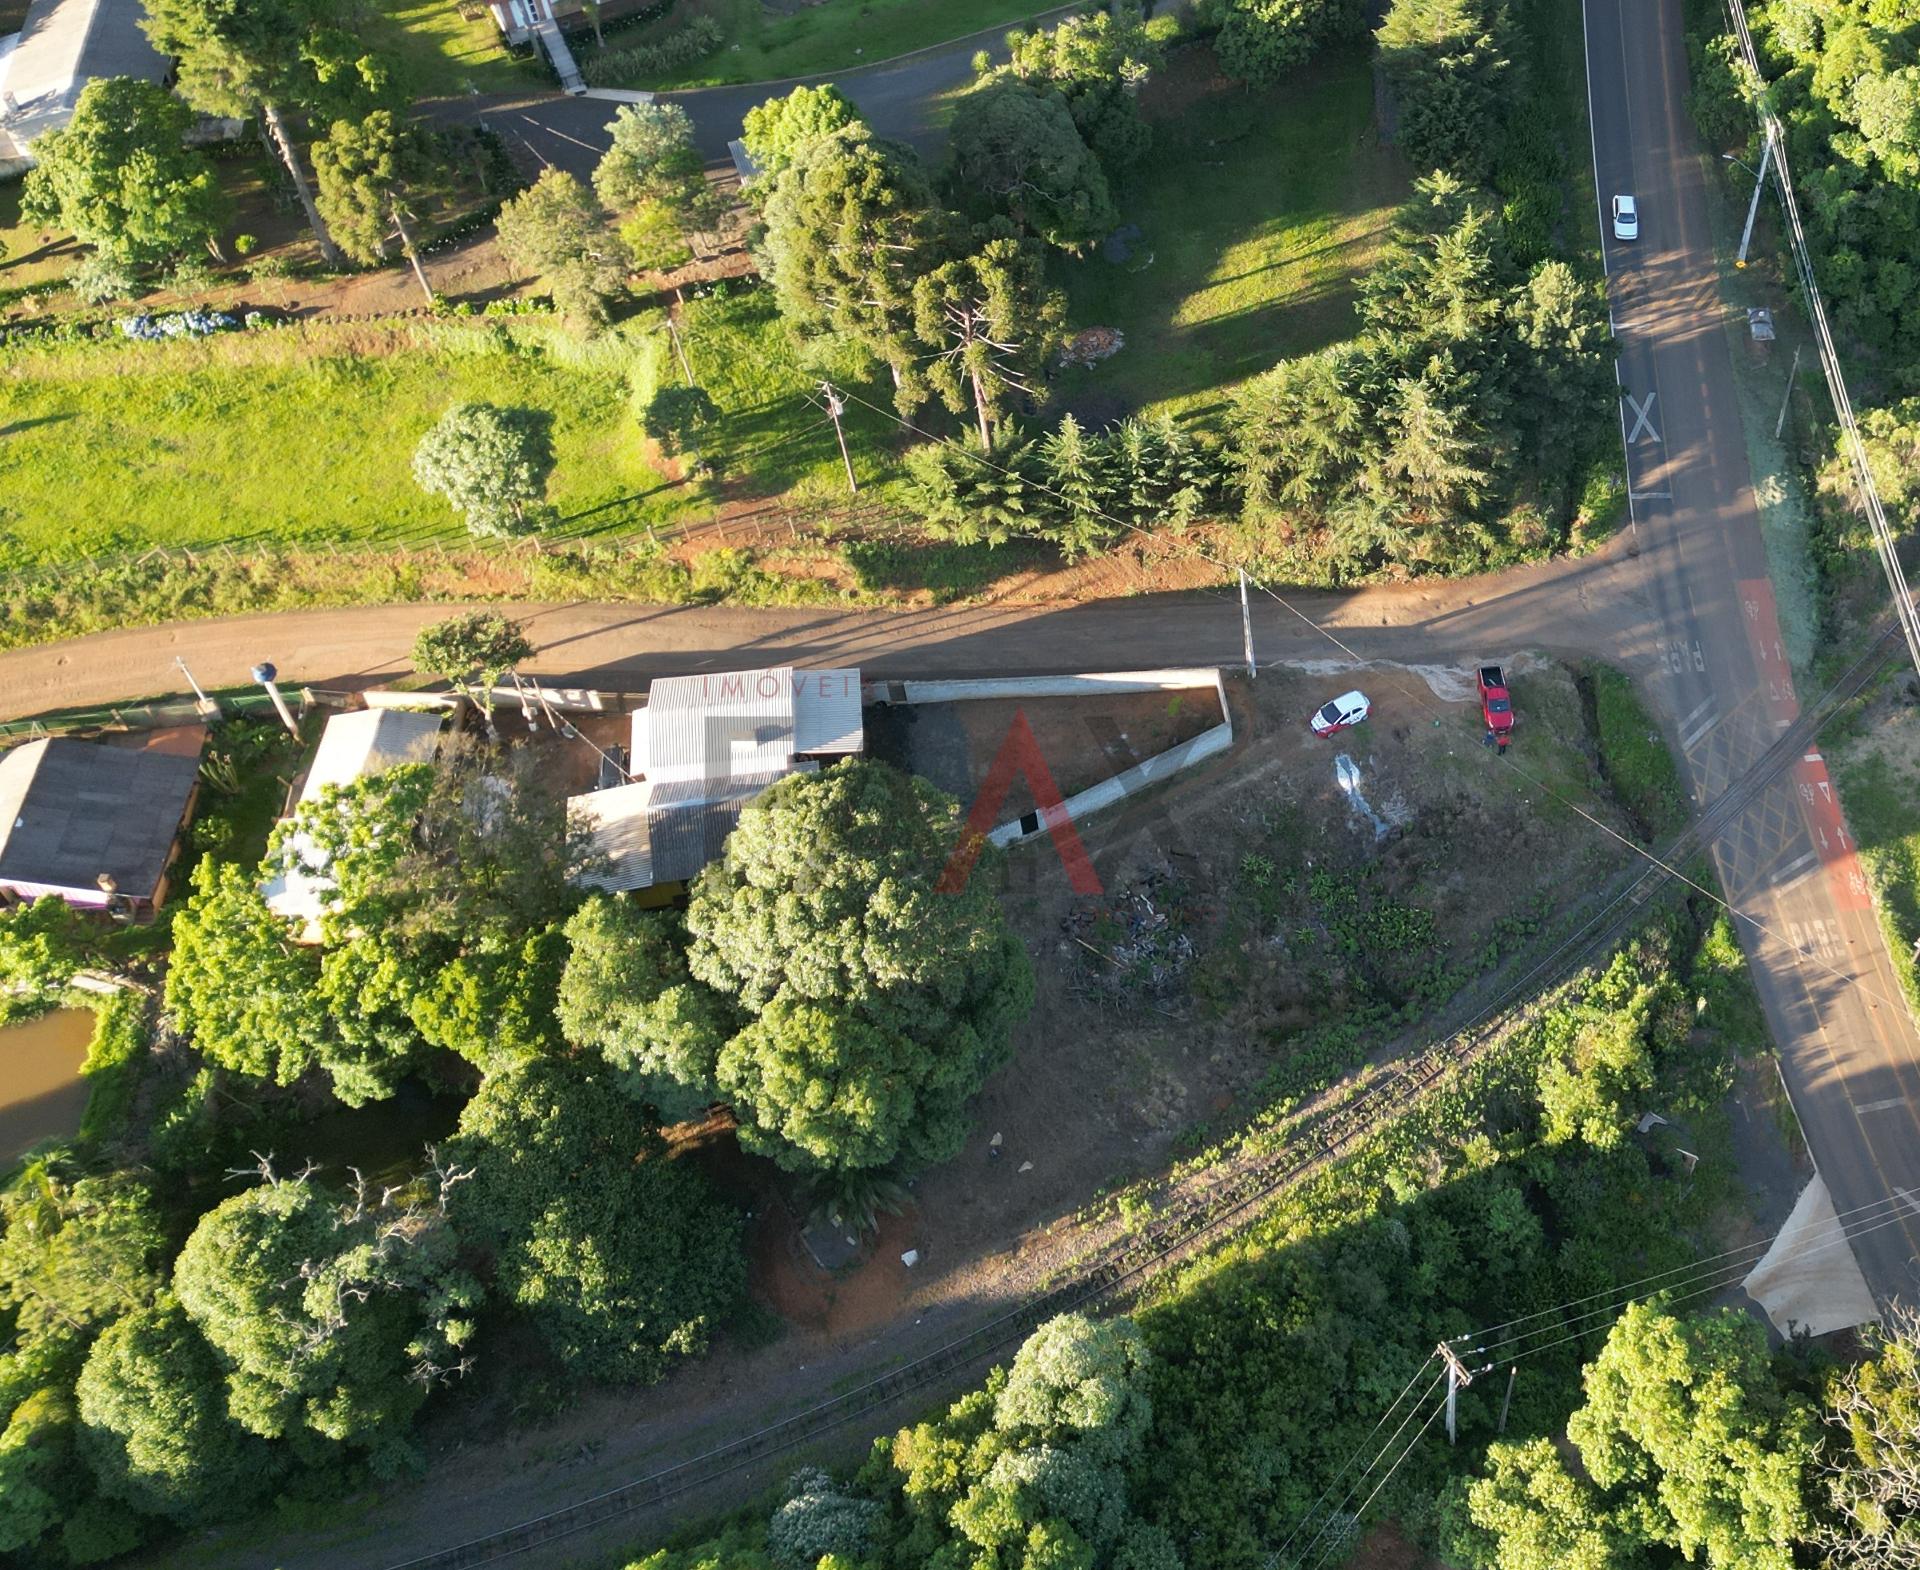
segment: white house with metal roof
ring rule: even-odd
[[[747,803],[776,781],[796,772],[808,772],[865,750],[858,669],[807,670],[779,667],[661,679],[652,684],[646,703],[631,717],[630,784],[571,798],[569,804],[591,823],[603,870],[583,877],[582,883],[614,891],[638,890],[690,879],[717,856]]]
[[[334,715],[328,721],[293,809],[319,798],[324,791],[378,775],[403,764],[433,762],[446,712],[372,708]],[[297,833],[290,841],[291,858],[260,890],[274,914],[302,923],[301,940],[318,941],[320,918],[328,907],[334,883],[325,873],[323,861]]]
[[[30,164],[30,143],[41,134],[66,126],[82,89],[95,79],[125,75],[163,84],[169,73],[169,61],[152,46],[140,24],[145,16],[141,0],[32,0],[20,31],[0,39],[0,173],[11,173]]]

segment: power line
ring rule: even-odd
[[[1321,1542],[1335,1521],[1339,1519],[1347,1504],[1376,1468],[1387,1452],[1398,1440],[1408,1424],[1418,1412],[1423,1404],[1430,1399],[1445,1375],[1437,1374],[1417,1401],[1410,1407],[1400,1423],[1376,1453],[1374,1458],[1352,1483],[1336,1505],[1323,1516],[1320,1527],[1302,1548],[1299,1557],[1289,1562],[1297,1564]],[[1445,1407],[1436,1406],[1435,1415]],[[1416,1441],[1425,1426],[1415,1434]],[[1367,1504],[1374,1495],[1369,1494]]]
[[[1875,541],[1914,668],[1920,673],[1920,611],[1916,611],[1897,553],[1895,540],[1872,474],[1814,270],[1793,187],[1785,134],[1764,93],[1765,80],[1749,29],[1743,0],[1725,0],[1746,64],[1764,89],[1753,98],[1766,146],[1777,164],[1777,184],[1788,225],[1789,249],[1797,271],[1833,407]]]
[[[1408,1442],[1386,1473],[1353,1514],[1355,1524],[1362,1519],[1373,1501],[1391,1480],[1410,1453],[1445,1410],[1445,1402],[1437,1403],[1426,1421]],[[1331,1540],[1318,1558],[1314,1561],[1313,1570],[1318,1570],[1341,1545],[1343,1537],[1337,1536]]]
[[[1426,1369],[1434,1360],[1435,1354],[1429,1353],[1367,1435],[1351,1452],[1318,1496],[1303,1514],[1294,1529],[1276,1552],[1276,1556],[1286,1554],[1294,1539],[1316,1515],[1327,1498],[1362,1452],[1370,1447],[1379,1432]],[[1431,1396],[1441,1376],[1437,1376],[1413,1405],[1415,1410]]]
[[[1807,947],[1784,937],[1758,918],[1735,907],[1719,893],[1700,884],[1676,866],[1622,834],[1518,763],[1507,753],[1508,764],[1522,780],[1572,812],[1618,844],[1765,935],[1785,944],[1797,957],[1891,1009],[1900,1007],[1861,977],[1843,972]],[[915,434],[967,455],[1010,478],[1019,478],[1041,492],[1074,505],[1080,504],[1053,487],[1026,478],[949,437],[928,431],[894,411],[886,410],[848,389],[845,396]],[[1253,585],[1362,668],[1373,665],[1331,631],[1299,609],[1274,588],[1249,574]],[[1437,705],[1403,680],[1387,673],[1396,688],[1429,714],[1443,718]],[[1152,531],[1094,507],[1093,515],[1126,531],[1151,540]],[[1202,550],[1198,557],[1225,572],[1236,573],[1246,570]]]

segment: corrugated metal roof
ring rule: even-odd
[[[328,720],[299,798],[302,803],[314,798],[327,786],[345,785],[408,762],[432,762],[445,713],[380,708],[338,714]]]
[[[795,752],[805,755],[859,754],[864,748],[860,674],[857,668],[837,668],[822,670],[794,670]]]
[[[123,896],[148,899],[160,882],[198,776],[198,758],[111,747],[74,738],[49,738],[25,744],[0,755],[0,884],[76,890],[97,895],[99,874],[111,874]]]
[[[645,725],[635,724],[635,771],[654,781],[716,779],[784,771],[795,750],[793,672],[790,666],[662,679],[651,684]]]
[[[725,781],[645,781],[569,798],[569,808],[583,814],[592,826],[594,850],[606,860],[606,870],[580,878],[582,884],[613,892],[632,891],[690,879],[719,857],[746,804],[791,771],[739,776]]]
[[[139,0],[34,0],[28,7],[15,47],[0,65],[0,89],[11,96],[17,108],[6,116],[16,141],[29,141],[46,131],[65,127],[82,88],[93,79],[128,75],[156,83],[164,82],[169,63],[153,46],[140,26],[144,9]]]

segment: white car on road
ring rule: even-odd
[[[1636,202],[1634,196],[1622,194],[1612,197],[1612,221],[1614,237],[1622,241],[1637,240],[1639,233],[1639,225]]]

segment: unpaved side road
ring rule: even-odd
[[[869,678],[983,676],[1242,663],[1240,615],[1233,595],[1194,593],[1072,604],[978,605],[895,612],[654,606],[581,602],[503,607],[524,622],[537,651],[525,674],[582,685],[637,691],[654,677],[755,664],[858,665]],[[1657,658],[1659,631],[1634,558],[1619,540],[1590,557],[1557,560],[1483,578],[1341,591],[1289,591],[1285,604],[1256,592],[1252,606],[1256,655],[1262,659],[1379,659],[1438,664],[1499,660],[1524,647],[1562,655],[1596,655],[1642,671]],[[140,627],[0,654],[0,721],[63,709],[103,706],[185,691],[178,656],[209,689],[246,685],[254,664],[271,660],[288,686],[371,687],[411,671],[408,652],[417,630],[459,608],[440,604],[314,610]]]

